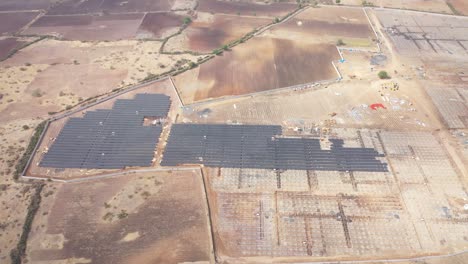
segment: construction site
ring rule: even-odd
[[[76,264],[85,263],[335,263],[468,264],[468,21],[462,1],[408,1],[400,4],[390,1],[291,1],[279,2],[196,0],[157,1],[133,0],[117,4],[113,1],[38,1],[34,4],[23,0],[0,3],[0,21],[11,21],[1,29],[0,91],[0,162],[1,180],[0,263]]]

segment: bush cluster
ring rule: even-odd
[[[25,152],[24,151],[23,155],[18,162],[15,167],[14,179],[17,180],[25,168],[30,157],[33,153],[35,147],[45,127],[46,123],[46,121],[41,122],[36,128],[34,133]]]
[[[28,237],[29,235],[34,218],[40,206],[41,200],[41,192],[45,184],[41,183],[36,185],[35,186],[35,194],[31,197],[31,201],[29,205],[26,217],[21,236],[18,242],[17,247],[11,250],[10,252],[11,264],[21,264],[26,251]]]

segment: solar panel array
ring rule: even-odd
[[[149,126],[143,126],[144,117],[166,117],[170,107],[170,98],[162,94],[138,94],[132,99],[117,99],[112,109],[104,109],[93,111],[89,111],[81,118],[70,118],[40,163],[40,167],[67,168],[110,169],[131,166],[151,166],[155,148],[163,128],[159,125]]]
[[[292,170],[316,170],[339,171],[374,171],[379,172],[388,171],[387,165],[376,158],[383,156],[371,148],[343,148],[343,140],[337,139],[331,139],[331,149],[321,149],[319,139],[307,138],[292,138],[276,137],[282,133],[280,126],[200,124],[173,124],[161,165],[166,166],[174,166],[186,164],[202,164],[213,167],[246,168]]]

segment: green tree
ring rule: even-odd
[[[183,19],[183,23],[186,25],[190,24],[192,21],[190,17],[186,17]]]
[[[386,71],[381,71],[378,73],[378,77],[381,79],[389,79],[391,78]]]

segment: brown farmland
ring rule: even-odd
[[[268,24],[270,21],[269,19],[261,18],[241,17],[243,18],[223,15],[215,15],[213,20],[206,22],[205,21],[199,22],[196,21],[190,25],[186,32],[188,39],[188,45],[190,50],[205,52],[209,52],[216,48],[220,48],[221,46],[241,37],[262,25]]]
[[[0,39],[0,60],[5,59],[11,51],[23,45],[25,43],[22,41],[20,41],[16,38],[7,38],[3,39]]]
[[[13,12],[11,13],[0,13],[0,34],[11,34],[15,33],[26,25],[36,17],[39,13],[37,12]]]
[[[111,15],[96,16],[88,15],[52,16],[44,16],[39,19],[30,27],[24,32],[25,34],[46,35],[57,35],[65,39],[72,40],[109,40],[132,39],[135,37],[138,28],[144,15],[142,14],[113,14]]]
[[[296,43],[291,40],[263,38],[255,38],[243,45],[239,46],[192,71],[186,73],[174,78],[184,103],[190,103],[206,99],[234,95],[240,95],[324,80],[334,79],[338,77],[330,61],[340,58],[334,46],[325,44],[311,45],[304,43]]]
[[[59,2],[58,4],[54,6],[49,10],[48,14],[58,15],[73,14],[80,14],[93,13],[101,11],[100,7],[102,3],[102,0],[75,1],[68,0],[68,1]]]
[[[1,1],[0,2],[0,11],[8,11],[27,10],[31,10],[48,9],[52,2],[55,2],[55,0],[33,0],[35,1],[27,0],[3,0]]]
[[[40,262],[49,263],[57,261],[61,263],[118,263],[172,263],[209,261],[211,248],[201,176],[191,172],[154,172],[77,184],[53,185],[58,190],[46,190],[51,196],[43,197],[40,211],[36,217],[28,245],[29,262]]]
[[[203,12],[218,13],[230,14],[241,15],[260,16],[277,17],[283,16],[292,11],[297,7],[295,4],[287,3],[260,4],[244,2],[222,1],[212,0],[200,0],[198,10]]]
[[[106,12],[139,12],[162,11],[168,11],[172,8],[173,0],[154,1],[150,0],[132,0],[126,1],[104,0],[99,0],[77,1],[68,0],[58,4],[51,9],[48,14],[58,15],[81,14],[95,13]]]
[[[111,12],[140,12],[163,11],[169,11],[174,3],[174,0],[162,0],[158,1],[150,0],[130,0],[123,2],[116,1],[112,0],[103,0],[101,7],[103,10],[107,10]]]
[[[335,44],[338,39],[342,39],[351,46],[369,46],[373,37],[375,37],[362,9],[358,8],[346,8],[324,7],[318,8],[311,8],[299,14],[285,23],[271,29],[270,33],[281,37],[294,39],[301,38],[309,38],[316,42],[323,42]]]
[[[468,2],[465,0],[447,0],[447,3],[451,4],[454,9],[458,12],[464,15],[468,15]]]
[[[144,18],[139,28],[138,33],[148,35],[153,38],[162,38],[166,32],[172,29],[175,29],[181,26],[183,22],[183,17],[172,13],[147,13]]]

